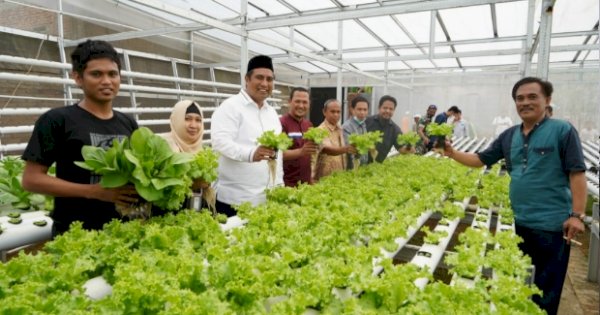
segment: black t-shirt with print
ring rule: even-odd
[[[81,150],[84,145],[90,145],[106,148],[111,147],[113,139],[122,139],[129,136],[138,126],[134,119],[118,111],[113,111],[113,117],[105,120],[97,117],[75,104],[70,106],[52,109],[42,115],[37,121],[28,144],[22,156],[23,160],[35,162],[48,166],[56,161],[56,176],[67,181],[85,184],[99,183],[100,177],[92,174],[88,171],[77,166],[73,162],[83,160]],[[55,231],[59,233],[65,232],[73,221],[81,221],[85,229],[100,229],[106,223],[119,216],[115,209],[115,204],[93,199],[56,197],[54,209],[52,215]]]

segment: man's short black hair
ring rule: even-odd
[[[450,112],[454,113],[458,113],[460,111],[458,107],[454,105],[452,106],[447,110]]]
[[[72,70],[80,75],[82,75],[89,61],[97,59],[105,58],[109,59],[117,64],[119,71],[121,71],[121,62],[117,53],[113,46],[109,42],[98,40],[88,40],[87,41],[80,43],[72,53],[71,55],[72,65]]]
[[[304,92],[309,93],[308,89],[307,89],[303,87],[294,87],[291,91],[289,96],[289,100],[292,100],[294,96],[294,93],[299,92]]]
[[[516,102],[516,94],[519,87],[525,84],[534,83],[536,83],[540,85],[542,93],[543,93],[545,97],[551,97],[553,92],[553,88],[552,84],[548,81],[545,81],[539,78],[535,77],[525,77],[520,80],[513,86],[512,93],[512,97]]]
[[[393,102],[394,106],[394,110],[396,108],[397,104],[397,102],[395,98],[389,95],[385,95],[381,97],[379,101],[379,109],[383,104],[384,102],[389,101]]]
[[[462,114],[462,111],[460,109],[456,109],[458,110],[454,113],[458,114]]]
[[[352,109],[356,108],[356,106],[359,102],[363,102],[367,103],[368,108],[370,106],[369,101],[364,97],[359,95],[355,97],[354,97],[351,102],[351,107]]]

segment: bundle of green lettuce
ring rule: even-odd
[[[194,160],[191,164],[191,169],[189,174],[192,179],[204,181],[206,183],[212,183],[217,179],[218,175],[217,171],[218,165],[218,154],[210,148],[208,147],[200,151],[194,156]],[[210,185],[202,190],[202,196],[206,201],[210,210],[216,217],[216,191]]]
[[[268,130],[263,133],[257,140],[258,144],[265,147],[270,148],[274,150],[285,150],[289,148],[294,142],[284,133],[280,133],[277,136],[273,130]],[[276,159],[270,159],[268,161],[270,181],[273,186],[275,181],[276,175],[276,168],[277,164]]]
[[[358,156],[355,156],[353,161],[355,170],[360,163],[359,156],[369,153],[374,161],[377,155],[376,144],[383,141],[383,135],[381,131],[373,131],[362,134],[351,134],[348,138],[349,144],[354,146],[358,152]]]
[[[322,144],[323,140],[328,136],[329,136],[329,132],[327,130],[320,128],[310,127],[303,135],[303,139],[311,141],[318,145]]]
[[[191,195],[192,178],[189,173],[194,156],[189,153],[174,153],[166,141],[146,127],[141,127],[132,133],[131,137],[121,141],[113,140],[112,146],[107,150],[92,146],[86,146],[82,147],[83,162],[74,162],[79,166],[102,176],[100,182],[103,187],[108,188],[120,187],[129,184],[133,184],[137,192],[145,201],[165,210],[178,210],[187,196]],[[122,215],[132,216],[137,215],[147,216],[150,208],[144,206],[142,210],[136,209],[118,209]]]

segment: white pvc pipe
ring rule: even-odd
[[[0,225],[3,231],[0,235],[0,251],[4,251],[50,239],[52,235],[52,230],[53,220],[47,216],[45,211],[36,211],[30,212],[21,213],[20,217],[23,221],[18,224],[12,224],[8,222],[10,218],[6,216],[0,217]],[[44,220],[48,223],[44,226],[38,226],[34,225],[34,221]]]
[[[35,127],[31,125],[29,126],[16,126],[0,127],[0,136],[2,136],[10,134],[23,133],[32,132],[34,128]]]
[[[392,252],[389,252],[382,248],[381,247],[380,251],[383,257],[375,257],[373,260],[373,276],[377,275],[383,271],[383,267],[379,266],[379,262],[386,258],[393,258],[406,244],[423,225],[429,218],[432,215],[433,211],[427,210],[420,215],[417,219],[415,225],[411,225],[407,230],[405,238],[400,237],[395,239],[394,242],[399,245],[396,250]]]
[[[410,262],[422,268],[427,267],[430,272],[433,273],[439,263],[450,240],[460,220],[459,218],[456,218],[450,222],[448,226],[440,225],[438,224],[432,231],[447,231],[447,236],[441,239],[437,245],[424,243]],[[422,289],[426,286],[429,281],[429,278],[417,278],[414,282],[416,286]]]

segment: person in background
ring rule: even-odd
[[[317,147],[313,142],[304,140],[303,135],[313,124],[305,117],[309,113],[310,105],[310,99],[308,90],[301,87],[296,87],[292,89],[288,103],[289,107],[288,113],[280,118],[283,132],[287,134],[293,141],[293,145],[287,150],[283,152],[283,164],[284,180],[285,186],[294,187],[301,183],[312,184],[311,173],[311,156],[317,152]]]
[[[415,114],[413,118],[414,122],[414,123],[412,127],[412,131],[418,134],[419,128],[419,122],[421,118],[421,115],[419,114]]]
[[[375,160],[380,163],[384,161],[393,146],[399,151],[401,146],[397,142],[398,135],[402,134],[399,126],[391,120],[398,102],[396,100],[393,96],[385,95],[379,99],[379,110],[377,115],[368,117],[366,121],[367,129],[369,132],[374,131],[381,131],[383,134],[383,141],[376,145],[377,153]],[[369,157],[370,162],[372,162],[371,157]]]
[[[339,123],[341,115],[341,105],[339,101],[335,99],[330,99],[325,102],[323,110],[325,118],[318,128],[326,129],[329,133],[323,141],[321,150],[316,155],[312,162],[313,180],[316,182],[323,177],[331,174],[336,171],[345,170],[346,154],[356,154],[356,149],[352,146],[345,144],[343,135],[343,131]]]
[[[417,154],[424,154],[429,151],[429,145],[431,141],[427,132],[427,127],[433,120],[435,114],[437,110],[437,106],[433,104],[428,106],[425,116],[420,118],[418,126],[418,132],[417,132],[421,139],[417,146]]]
[[[581,144],[577,132],[571,124],[566,121],[546,118],[545,107],[550,104],[553,88],[551,83],[534,77],[527,77],[517,81],[512,90],[512,96],[522,123],[506,130],[484,151],[476,154],[456,151],[451,146],[450,142],[446,142],[445,155],[465,165],[473,167],[489,166],[504,158],[511,178],[509,194],[515,217],[515,231],[524,241],[518,246],[525,254],[530,256],[535,267],[534,284],[543,291],[543,296],[535,295],[532,299],[549,314],[556,314],[568,265],[571,239],[584,232],[584,224],[587,190],[586,171]]]
[[[462,119],[462,112],[460,109],[455,113],[453,123],[454,125],[453,136],[457,138],[466,137],[468,136],[468,126],[466,121]]]
[[[273,89],[274,83],[274,72],[271,57],[260,55],[249,60],[245,79],[245,88],[235,95],[225,100],[213,113],[211,125],[212,148],[220,154],[218,172],[218,178],[216,183],[217,199],[216,206],[217,212],[232,216],[238,213],[233,206],[246,202],[256,205],[266,202],[265,188],[272,187],[269,178],[269,169],[267,161],[273,159],[277,159],[275,186],[283,184],[282,154],[276,154],[275,150],[257,145],[257,139],[265,132],[271,130],[277,134],[281,133],[282,129],[277,112],[267,101]]]
[[[491,124],[495,126],[495,134],[494,132],[495,137],[497,137],[505,130],[512,126],[513,126],[513,122],[511,118],[506,113],[505,115],[501,115],[494,118]]]
[[[454,117],[459,110],[458,106],[453,105],[445,112],[443,112],[439,114],[435,117],[434,122],[438,124],[442,124],[447,123],[449,118]],[[428,151],[432,149],[434,144],[437,140],[437,136],[431,136],[430,135],[429,140],[427,147]]]
[[[365,134],[367,131],[365,120],[366,120],[369,110],[369,103],[367,99],[361,96],[356,96],[351,102],[351,109],[352,117],[342,124],[344,139],[344,143],[348,143],[348,137],[352,134]],[[353,169],[353,156],[348,154],[347,159],[347,169]],[[365,166],[368,162],[368,154],[363,154],[365,155],[360,156],[360,164]]]
[[[109,189],[99,186],[100,177],[74,164],[75,161],[83,161],[81,150],[84,145],[88,145],[105,148],[111,147],[114,139],[123,140],[139,127],[133,118],[120,112],[113,110],[113,101],[119,91],[121,79],[120,74],[121,66],[119,57],[113,47],[107,42],[89,40],[78,45],[71,55],[72,63],[72,75],[77,85],[83,92],[83,99],[74,105],[51,109],[42,115],[36,122],[33,132],[22,157],[26,162],[22,180],[23,188],[32,192],[55,196],[55,206],[51,216],[54,220],[53,231],[54,235],[66,232],[73,221],[81,221],[84,229],[101,229],[104,224],[120,217],[114,205],[127,206],[137,202],[139,197],[133,186]],[[47,174],[49,167],[56,162],[56,177]]]
[[[204,125],[202,111],[199,104],[191,100],[182,100],[175,104],[170,116],[170,133],[160,134],[167,142],[174,152],[185,152],[195,154],[202,150],[203,141]],[[202,192],[200,191],[209,187],[209,183],[197,179],[192,186],[192,190],[196,193]]]

